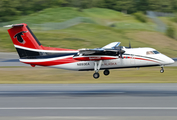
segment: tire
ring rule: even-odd
[[[161,68],[160,73],[164,73],[164,69],[162,69]]]
[[[106,69],[107,70],[104,70],[103,74],[107,76],[108,75],[110,74],[110,71]]]
[[[100,77],[99,73],[94,73],[93,76],[96,80],[97,79]]]

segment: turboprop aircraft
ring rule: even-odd
[[[166,65],[174,63],[172,59],[152,48],[131,48],[131,46],[129,43],[129,47],[120,46],[120,42],[114,42],[100,48],[90,49],[81,49],[77,50],[69,49],[57,48],[49,47],[45,47],[41,44],[27,25],[27,24],[23,23],[21,24],[8,25],[4,27],[11,27],[8,31],[11,38],[20,58],[20,62],[24,63],[29,64],[33,67],[37,66],[36,65],[40,66],[44,66],[71,70],[82,71],[87,71],[92,70],[96,72],[92,75],[95,79],[99,78],[100,74],[99,73],[100,70],[104,70],[103,74],[105,75],[109,75],[110,73],[109,69],[132,68],[146,67],[155,66],[161,66],[161,68],[160,72],[163,73],[164,71],[163,67]]]

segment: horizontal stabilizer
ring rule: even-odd
[[[8,25],[2,27],[14,27],[23,26],[23,24],[11,24],[13,25]]]

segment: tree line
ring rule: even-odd
[[[41,10],[46,8],[57,7],[78,7],[79,9],[80,10],[95,7],[112,9],[118,11],[125,12],[123,13],[131,14],[140,11],[144,13],[148,10],[154,11],[165,12],[176,12],[177,10],[177,0],[0,0],[0,22],[3,22],[13,20],[18,16],[23,15],[27,15]]]

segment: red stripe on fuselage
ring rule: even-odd
[[[107,60],[118,59],[115,57],[110,57],[112,56],[108,57],[102,56],[103,57],[99,56],[101,57],[97,56],[98,57],[94,56],[89,56],[87,57],[83,56],[85,57],[80,56],[82,57],[78,56],[80,57],[74,57],[75,60],[84,61],[96,61],[103,60]]]
[[[141,58],[134,57],[134,59],[142,60],[154,62],[159,63],[159,62],[153,60]]]
[[[124,59],[135,59],[148,61],[159,63],[159,62],[153,60],[142,58],[135,57],[129,56],[123,56]]]
[[[73,59],[73,57],[69,57],[67,58],[61,59],[48,61],[40,62],[26,62],[20,61],[27,64],[37,65],[44,66],[49,66],[58,65],[71,63],[78,62],[80,61]],[[142,60],[149,61],[157,63],[160,63],[153,60],[141,58],[134,57],[134,59]],[[128,57],[129,60],[131,58],[132,60],[132,57]]]
[[[73,59],[73,57],[69,57],[67,58],[61,59],[49,61],[39,62],[26,62],[20,61],[27,64],[30,64],[44,66],[49,66],[58,65],[71,63],[78,62],[78,61]]]

